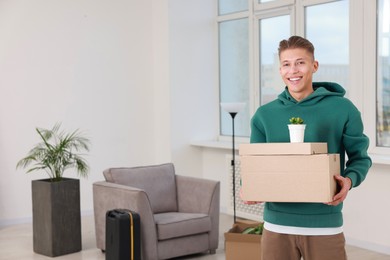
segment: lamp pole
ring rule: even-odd
[[[232,156],[231,165],[233,169],[232,173],[233,177],[232,186],[233,184],[233,205],[234,223],[236,223],[236,192],[235,177],[236,173],[235,162],[235,129],[234,120],[236,115],[244,108],[245,104],[245,103],[236,102],[234,103],[221,103],[221,107],[227,112],[229,113],[232,119]]]
[[[233,203],[234,219],[234,223],[236,223],[236,195],[235,174],[236,170],[235,163],[235,130],[234,121],[235,117],[237,114],[237,112],[230,112],[229,114],[231,115],[232,119],[232,158],[231,165],[233,168]]]

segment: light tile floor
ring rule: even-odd
[[[52,258],[37,254],[34,253],[32,247],[32,227],[31,223],[27,224],[22,224],[0,228],[0,260],[45,260],[49,259],[62,260],[104,260],[105,256],[100,250],[96,248],[95,243],[94,223],[93,216],[84,216],[82,219],[82,251],[77,253]],[[231,216],[223,214],[221,214],[220,223],[220,232],[219,247],[215,255],[205,254],[200,254],[178,259],[190,259],[213,260],[225,260],[224,245],[224,234],[232,225],[233,221]],[[385,255],[358,248],[349,246],[347,246],[347,252],[350,260],[390,260],[390,255]],[[236,259],[239,260],[246,260],[244,259]]]

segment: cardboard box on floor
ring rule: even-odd
[[[249,227],[254,227],[260,224],[260,222],[242,220],[238,220],[229,231],[224,234],[225,238],[225,248],[226,260],[236,260],[240,259],[251,260],[261,260],[261,235],[249,234],[241,234],[245,229]]]
[[[280,143],[276,144],[277,150],[275,150],[271,143],[263,144],[248,144],[244,146],[240,146],[240,163],[242,183],[242,199],[248,201],[281,202],[330,202],[336,193],[337,184],[333,176],[340,174],[340,163],[339,154],[321,154],[324,150],[321,144],[320,149],[311,143]],[[295,150],[297,154],[292,154]]]

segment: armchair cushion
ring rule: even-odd
[[[208,232],[211,230],[211,221],[210,216],[205,214],[193,213],[188,213],[171,212],[167,213],[163,213],[155,214],[154,217],[157,227],[157,235],[159,240],[162,240],[196,234]]]
[[[167,212],[173,212],[178,210],[176,190],[176,185],[174,165],[171,162],[166,164],[128,168],[112,168],[108,169],[103,172],[106,181],[110,182],[139,188],[145,191],[148,195],[152,210],[154,213]]]

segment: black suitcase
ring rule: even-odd
[[[106,256],[106,260],[141,260],[140,218],[139,214],[130,210],[124,209],[115,209],[106,212],[106,248],[105,252]]]

